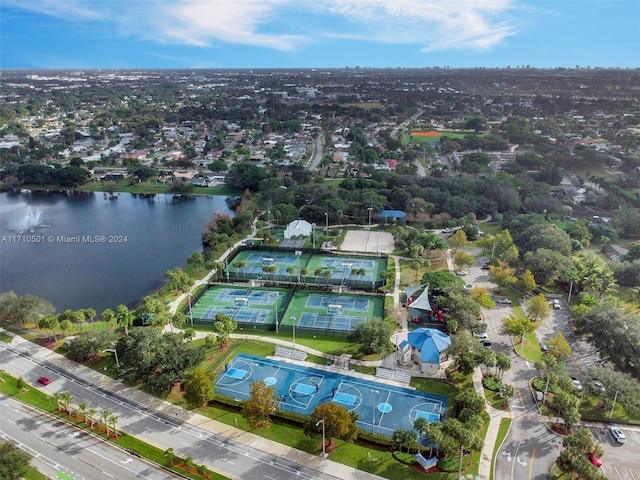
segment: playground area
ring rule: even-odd
[[[306,252],[299,250],[290,251],[252,250],[240,250],[232,259],[225,269],[226,279],[235,281],[258,280],[268,282],[280,282],[339,286],[343,288],[374,289],[383,284],[379,274],[386,269],[387,265],[386,257],[370,256],[372,257],[326,255]]]
[[[447,398],[442,396],[353,377],[335,372],[290,364],[272,359],[240,354],[232,360],[218,376],[215,385],[215,392],[232,397],[239,401],[249,399],[251,382],[263,382],[268,386],[274,388],[279,409],[309,416],[317,405],[327,402],[334,402],[359,415],[357,423],[361,429],[384,435],[391,436],[396,429],[413,430],[413,424],[417,418],[424,418],[429,422],[444,421],[447,405]]]
[[[375,317],[382,318],[384,305],[382,299],[374,296],[317,292],[278,288],[246,287],[212,285],[195,302],[191,310],[186,312],[187,321],[196,325],[212,325],[218,312],[235,319],[241,329],[273,330],[293,333],[294,328],[300,333],[306,333],[312,335],[343,336],[354,330],[357,324]]]

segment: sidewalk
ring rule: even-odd
[[[509,411],[504,411],[496,409],[488,403],[486,403],[486,410],[490,417],[484,444],[479,461],[478,474],[478,478],[487,480],[491,478],[491,470],[493,459],[493,453],[496,445],[498,433],[502,418],[512,418],[512,413]],[[482,383],[482,373],[480,367],[476,367],[473,373],[473,383],[477,394],[484,398],[484,391]]]
[[[187,410],[133,388],[129,387],[118,381],[100,374],[89,368],[74,362],[54,352],[26,340],[16,335],[11,344],[30,352],[39,358],[53,363],[92,383],[154,410],[177,418],[192,425],[215,434],[220,435],[255,449],[319,471],[337,478],[347,480],[385,480],[381,477],[344,465],[295,449],[216,421],[212,419]],[[128,433],[125,419],[121,415],[118,430]],[[169,443],[161,445],[157,443],[153,445],[163,450],[175,446]],[[137,435],[144,441],[149,441],[143,436]],[[20,372],[9,372],[18,376]],[[168,443],[171,438],[167,436]]]

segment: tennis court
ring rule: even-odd
[[[358,425],[361,429],[384,435],[391,436],[396,429],[413,430],[413,423],[418,418],[426,418],[429,422],[444,421],[448,399],[442,396],[344,375],[331,371],[289,364],[272,359],[240,354],[232,360],[218,376],[215,385],[215,392],[232,397],[238,400],[249,399],[250,383],[260,381],[274,388],[279,409],[309,416],[317,405],[327,402],[334,402],[359,415]]]
[[[310,335],[343,336],[354,330],[359,323],[375,318],[384,318],[384,299],[371,295],[360,295],[345,293],[310,293],[298,290],[293,295],[287,307],[286,313],[282,318],[281,329],[288,331],[293,329],[294,321],[296,330],[300,333],[305,333]]]
[[[365,297],[353,297],[329,295],[314,294],[310,294],[307,299],[306,306],[308,308],[326,308],[335,305],[339,305],[344,310],[365,312],[370,308],[369,299]]]
[[[355,329],[357,324],[367,320],[367,317],[361,316],[355,316],[332,314],[320,314],[304,312],[298,321],[297,328],[304,327],[326,329],[350,331]]]
[[[237,252],[225,269],[227,279],[232,281],[252,279],[275,282],[292,282],[310,284],[340,285],[344,288],[369,289],[374,289],[384,284],[379,273],[387,269],[387,257],[361,257],[350,255],[323,255],[301,250],[284,251],[274,250],[255,250],[245,249]]]
[[[263,329],[270,329],[275,325],[276,317],[280,318],[284,312],[290,290],[280,289],[225,287],[216,285],[208,288],[197,300],[192,306],[192,311],[185,314],[194,318],[194,324],[201,325],[211,325],[215,320],[217,314],[222,313],[236,320],[240,325],[244,324]]]

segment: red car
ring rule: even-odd
[[[602,465],[602,461],[598,458],[592,454],[589,454],[589,459],[593,465],[594,465],[597,467],[601,467]]]
[[[47,385],[51,383],[51,380],[46,377],[41,377],[37,380],[39,384],[46,385]]]

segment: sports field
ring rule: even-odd
[[[430,422],[443,421],[446,411],[448,399],[439,395],[431,394],[341,374],[335,372],[295,365],[268,358],[264,358],[241,354],[233,359],[218,376],[215,385],[215,392],[241,400],[249,398],[250,386],[252,382],[261,381],[274,388],[280,409],[309,416],[317,405],[327,402],[334,402],[359,415],[357,423],[361,429],[384,435],[391,436],[396,429],[413,430],[413,423],[417,418],[424,417]]]
[[[286,297],[290,291],[285,289],[269,289],[234,287],[213,286],[202,295],[193,306],[191,314],[187,313],[188,322],[192,316],[200,325],[214,322],[217,314],[222,313],[234,319],[240,324],[249,324],[258,326],[262,329],[270,329],[270,325],[275,327],[276,315],[280,316],[286,301]]]
[[[275,251],[244,250],[237,253],[225,269],[227,279],[241,281],[252,279],[269,282],[279,282],[327,285],[340,285],[347,288],[365,289],[374,289],[383,284],[379,274],[386,269],[387,265],[386,257],[369,256],[371,257],[327,255],[306,253],[300,250],[291,252]]]
[[[344,294],[335,294],[305,290],[300,290],[293,294],[293,289],[259,288],[213,285],[194,303],[191,313],[186,313],[189,323],[192,317],[195,325],[212,325],[218,313],[222,313],[236,320],[241,328],[253,328],[263,330],[276,330],[276,316],[278,320],[277,331],[293,333],[294,324],[298,333],[334,336],[345,335],[354,330],[357,324],[375,317],[382,318],[384,305],[382,299],[375,296]]]

